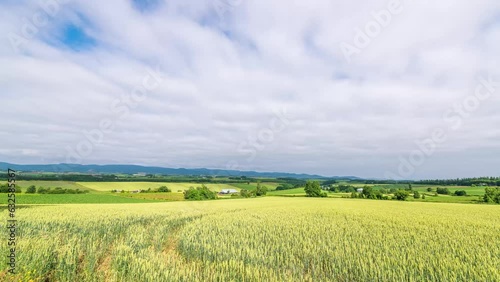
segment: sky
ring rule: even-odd
[[[307,173],[329,176],[348,175],[371,178],[416,179],[498,176],[500,149],[500,51],[500,4],[498,0],[389,1],[369,0],[338,1],[330,0],[289,1],[245,0],[52,0],[30,1],[0,0],[0,7],[0,161],[23,164],[79,163],[84,164],[135,164],[179,168],[209,168]]]

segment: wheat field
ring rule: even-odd
[[[40,206],[18,209],[18,276],[9,276],[6,268],[0,274],[1,281],[500,281],[500,206],[380,201],[340,199],[284,198],[269,198],[187,202],[132,204],[83,204]],[[0,244],[0,253],[7,254],[7,244]],[[3,210],[2,217],[7,219],[7,211]]]

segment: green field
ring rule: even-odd
[[[87,190],[85,187],[74,182],[68,181],[17,181],[16,184],[17,188],[21,188],[23,192],[28,187],[32,185],[36,186],[37,188],[40,187],[50,188],[60,187],[64,189],[74,189]]]
[[[431,187],[435,192],[437,187],[446,188],[447,188],[453,193],[458,190],[465,190],[467,193],[467,195],[482,196],[485,192],[485,188],[483,187],[478,187],[450,186],[417,186],[417,187],[413,189],[416,190],[420,192],[426,192],[428,187]]]
[[[92,193],[86,194],[24,194],[18,193],[16,196],[16,205],[41,204],[80,204],[87,203],[91,204],[110,203],[133,203],[156,202],[157,200],[151,198],[149,199],[145,198],[133,197],[125,197],[117,195],[103,194],[96,194]]]
[[[198,187],[202,185],[201,183],[186,183],[164,182],[78,182],[75,184],[97,191],[104,191],[108,192],[112,190],[122,190],[126,191],[141,190],[146,190],[149,188],[153,189],[157,188],[161,186],[166,186],[174,192],[181,190],[183,191],[188,189],[191,187]],[[208,188],[214,191],[219,191],[223,189],[234,189],[238,190],[240,189],[230,184],[205,184]]]
[[[168,203],[34,206],[17,210],[19,238],[17,247],[18,273],[11,281],[129,281],[400,281],[500,281],[500,206],[492,205],[437,204],[429,203],[347,199],[289,198],[267,197],[269,198],[195,202],[176,202]],[[3,265],[0,280],[5,281],[7,266]],[[0,244],[0,253],[7,254],[7,244]],[[5,209],[0,216],[7,218]]]
[[[484,195],[485,187],[481,187],[459,186],[446,186],[430,185],[426,185],[414,184],[412,186],[413,190],[420,192],[427,192],[427,188],[432,188],[435,193],[437,187],[448,188],[452,193],[458,190],[465,190],[468,195],[473,195],[480,196]],[[408,188],[408,184],[379,184],[375,185],[367,185],[372,187],[377,190],[382,188],[387,189],[392,189],[390,188],[399,189],[404,189]],[[361,188],[367,184],[356,184],[352,186],[355,186]]]
[[[231,185],[241,189],[251,190],[255,190],[258,184],[257,182],[251,182],[250,184],[244,183],[235,183],[231,184]],[[279,185],[278,183],[268,182],[263,182],[265,183],[261,183],[261,185],[265,186],[270,190],[274,190]]]
[[[200,187],[201,183],[175,182],[81,182],[59,181],[17,181],[18,187],[24,191],[28,186],[33,185],[37,187],[61,187],[65,189],[71,189],[90,190],[90,194],[86,195],[26,195],[22,193],[18,193],[19,202],[22,204],[45,204],[68,203],[114,203],[165,201],[180,201],[184,200],[181,191],[185,191],[191,187]],[[429,185],[412,185],[413,189],[421,193],[426,195],[426,199],[421,199],[415,200],[410,196],[407,201],[441,202],[446,203],[477,203],[482,201],[478,198],[484,196],[484,187],[443,186]],[[274,190],[280,184],[273,182],[264,182],[261,184],[269,188],[268,196],[296,197],[305,196],[304,187],[278,191]],[[251,182],[250,184],[246,183],[216,184],[210,183],[205,185],[214,191],[219,191],[223,189],[239,189],[255,190],[258,182]],[[447,187],[452,193],[457,190],[463,190],[467,191],[468,196],[464,197],[441,195],[435,196],[436,187]],[[155,189],[161,186],[166,186],[171,189],[173,193],[153,193],[149,194],[143,193],[133,194],[128,192],[139,190]],[[370,185],[376,190],[383,189],[403,189],[408,188],[408,184],[379,184],[377,185]],[[350,193],[332,193],[328,192],[328,197],[333,198],[349,197]],[[361,183],[350,183],[356,187],[362,187],[366,185]],[[127,193],[111,193],[111,190],[122,190]],[[428,187],[432,188],[434,192],[427,192]],[[231,197],[225,196],[219,197],[226,199]]]
[[[273,196],[282,195],[298,195],[305,196],[304,188],[302,186],[301,188],[297,188],[285,190],[276,191],[276,190],[267,192],[269,193],[267,194]]]
[[[410,201],[429,202],[454,203],[483,203],[482,197],[476,196],[458,196],[444,195],[440,195],[436,196],[433,194],[426,193],[426,198],[424,199],[415,199],[411,196],[406,200]]]
[[[182,193],[175,192],[171,192],[169,193],[147,193],[127,194],[129,193],[123,194],[118,194],[122,197],[124,197],[132,199],[147,200],[162,201],[184,201],[184,194]]]

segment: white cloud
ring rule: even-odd
[[[480,76],[488,73],[499,79],[497,47],[500,37],[500,4],[495,0],[468,1],[403,1],[403,12],[393,17],[390,24],[348,64],[339,47],[342,42],[352,42],[356,28],[363,28],[373,17],[371,13],[387,8],[388,1],[308,1],[244,1],[227,10],[222,24],[211,1],[167,1],[141,12],[125,1],[74,1],[62,5],[59,13],[16,53],[8,40],[8,34],[22,30],[23,18],[29,18],[41,8],[35,4],[7,2],[1,4],[0,31],[5,41],[0,46],[0,86],[3,109],[0,115],[0,161],[33,163],[66,161],[66,146],[76,147],[85,137],[83,132],[98,128],[102,119],[116,120],[115,129],[83,159],[84,163],[135,163],[147,165],[224,168],[229,161],[236,161],[242,169],[317,173],[327,175],[356,175],[368,177],[383,177],[385,171],[397,169],[398,156],[413,151],[415,140],[426,138],[434,128],[444,126],[442,115],[457,102],[472,94]],[[411,176],[417,178],[495,175],[495,153],[499,151],[498,108],[500,94],[500,89],[464,122],[464,127],[452,135],[427,162]],[[140,86],[149,69],[161,66],[164,75],[161,86],[151,91],[145,101],[130,107],[130,116],[122,117],[111,110],[113,101],[131,93],[134,88]],[[291,123],[257,152],[255,159],[249,162],[238,146],[267,127],[274,116],[273,112],[285,108]],[[66,24],[75,24],[97,42],[95,46],[79,51],[67,48],[59,41]],[[460,167],[456,165],[456,160],[465,160]]]

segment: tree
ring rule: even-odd
[[[442,188],[438,187],[436,190],[437,194],[449,195],[450,193],[449,189],[447,188]]]
[[[160,187],[159,187],[157,191],[160,192],[171,192],[171,190],[166,186],[162,186]]]
[[[491,188],[485,188],[485,193],[483,197],[484,202],[489,203],[495,203],[500,204],[500,189],[499,187],[493,188],[493,187]]]
[[[217,197],[216,192],[214,192],[210,190],[206,186],[202,184],[202,186],[196,188],[190,187],[188,190],[184,191],[184,198],[188,200],[201,200],[216,199]]]
[[[45,194],[49,192],[48,191],[51,189],[49,187],[48,189],[43,187],[39,187],[37,190],[37,193],[41,194]]]
[[[241,189],[240,194],[241,197],[245,198],[249,198],[254,196],[254,195],[253,191],[250,191],[245,189]]]
[[[1,184],[0,187],[0,193],[9,193],[9,186],[6,184]]]
[[[31,194],[37,193],[36,192],[36,187],[33,185],[32,185],[28,187],[26,191],[26,193]]]
[[[278,191],[283,190],[287,190],[295,188],[290,184],[281,184],[275,189]]]
[[[255,195],[258,196],[263,196],[267,194],[267,187],[263,186],[260,182],[257,185],[257,187],[255,191]]]
[[[427,187],[427,192],[432,192],[432,188],[430,186],[428,189]]]
[[[408,191],[402,190],[398,190],[394,195],[397,200],[404,201],[408,198],[409,194]]]
[[[305,188],[306,196],[309,197],[325,197],[327,196],[326,193],[321,191],[320,185],[318,181],[307,181]]]
[[[414,191],[414,193],[413,197],[416,199],[420,199],[420,193],[418,191]]]
[[[372,187],[368,186],[364,186],[363,189],[362,193],[363,197],[369,199],[373,199],[375,198],[375,194]]]
[[[466,196],[467,194],[465,190],[458,190],[454,192],[454,195],[457,196]]]

